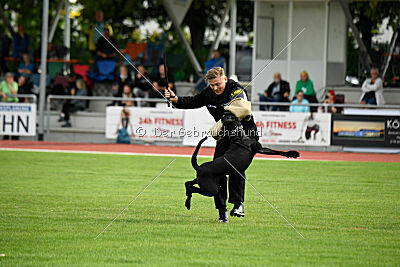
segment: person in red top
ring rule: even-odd
[[[325,104],[333,104],[337,103],[337,98],[335,93],[334,90],[328,90],[327,94],[326,95],[325,100],[322,102]],[[328,106],[327,111],[327,112],[332,113],[337,113],[341,111],[341,109],[336,107],[330,106]],[[319,107],[318,110],[318,112],[325,112],[325,107]]]

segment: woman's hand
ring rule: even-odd
[[[13,88],[12,83],[8,83],[8,86],[12,94],[17,94],[17,91]]]

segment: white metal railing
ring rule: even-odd
[[[144,103],[166,103],[166,100],[161,98],[125,98],[121,97],[99,96],[78,96],[56,95],[48,95],[46,100],[47,104],[46,106],[47,126],[46,131],[48,135],[50,131],[50,113],[51,101],[55,99],[66,100],[75,100],[98,101],[136,101],[139,107]],[[395,109],[400,110],[400,105],[379,105],[381,106],[374,105],[352,104],[338,104],[316,103],[310,103],[304,104],[285,102],[267,102],[253,101],[251,106],[301,106],[320,107],[324,107],[324,111],[327,112],[329,107],[350,108],[358,108],[381,109]],[[31,103],[32,102],[37,103],[37,96],[33,94],[11,94],[6,97],[15,97],[32,99]]]
[[[380,109],[400,109],[400,105],[381,105],[359,104],[339,104],[317,103],[302,103],[278,102],[265,102],[255,101],[250,103],[254,106],[302,106],[319,107],[323,107],[325,108],[325,112],[327,112],[328,108],[329,107],[350,108],[359,108]]]
[[[129,101],[133,101],[137,102],[139,107],[141,107],[143,102],[144,103],[166,103],[166,100],[161,98],[126,98],[120,97],[98,96],[80,96],[60,95],[48,95],[46,101],[47,102],[46,109],[47,122],[46,133],[49,134],[50,132],[50,112],[51,102],[53,99],[68,100],[77,100],[98,101],[122,101],[120,100]]]
[[[30,101],[36,103],[37,101],[37,96],[33,94],[6,94],[7,97],[16,98],[14,97],[21,98],[25,98],[32,99],[32,101]],[[0,97],[0,102],[2,102],[2,97]]]

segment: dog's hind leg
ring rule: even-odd
[[[191,207],[191,202],[192,194],[195,193],[199,193],[199,188],[198,188],[193,185],[197,184],[197,179],[193,179],[195,180],[185,182],[186,194],[187,198],[185,202],[185,206],[189,211]]]
[[[192,193],[197,193],[202,194],[202,193],[201,189],[192,185],[191,184],[188,188],[187,186],[187,190],[186,192],[187,198],[185,202],[185,206],[189,211],[191,207],[191,203]]]
[[[189,196],[190,193],[190,196],[192,192],[191,191],[191,187],[193,187],[193,185],[198,184],[197,179],[196,177],[196,179],[189,181],[185,182],[186,194],[186,196]]]
[[[191,206],[191,200],[192,196],[190,195],[191,196],[187,196],[187,198],[185,202],[185,207],[188,209],[186,210],[190,210]]]

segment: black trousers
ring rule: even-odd
[[[228,202],[233,204],[240,202],[244,202],[245,182],[244,178],[246,173],[242,172],[240,176],[236,171],[229,174],[229,198]],[[215,205],[216,209],[226,209],[227,191],[227,179],[225,175],[225,178],[220,180],[218,188],[218,194],[214,198]],[[217,141],[217,143],[214,154],[214,159],[222,156],[228,151],[229,147],[229,138],[222,138],[221,140]],[[239,155],[236,156],[239,157]]]
[[[317,100],[316,96],[312,95],[304,95],[304,98],[310,102],[308,103],[318,103],[318,98]],[[310,111],[313,112],[317,112],[317,109],[319,108],[315,107],[310,107]]]
[[[70,113],[74,113],[75,112],[83,109],[82,107],[76,106],[70,103],[69,99],[63,106],[62,111],[64,113],[65,117],[64,116],[65,121],[69,121],[70,119]]]

